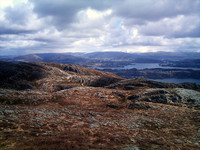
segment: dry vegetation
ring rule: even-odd
[[[61,70],[61,74],[67,74],[61,79],[62,75],[51,75],[47,70],[45,77],[30,83],[38,88],[20,90],[0,88],[0,149],[4,150],[11,149],[35,149],[33,150],[58,149],[62,150],[69,149],[104,149],[145,150],[149,149],[184,150],[196,150],[200,149],[200,115],[198,99],[193,97],[194,102],[189,104],[187,100],[191,95],[187,95],[187,99],[181,98],[181,101],[171,102],[170,100],[176,98],[177,91],[192,94],[198,96],[198,91],[190,91],[182,89],[174,89],[171,85],[167,85],[166,88],[158,88],[162,83],[152,83],[145,81],[137,80],[121,82],[105,87],[98,83],[92,87],[90,83],[90,79],[96,82],[99,78],[123,80],[112,74],[91,70],[85,74],[77,66],[67,71]],[[159,94],[164,95],[168,94],[169,103],[165,104],[152,101],[144,101],[146,97],[150,97],[152,95],[158,96]],[[63,68],[57,64],[46,65],[42,67],[49,67],[50,72],[53,66],[57,65],[53,72],[59,73],[59,69]],[[77,78],[86,80],[88,81],[83,84],[76,80],[72,80],[71,75]],[[62,88],[55,88],[55,85],[62,85]],[[52,89],[48,91],[50,84]],[[78,71],[71,71],[76,68]],[[44,83],[39,85],[38,83]]]

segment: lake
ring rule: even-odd
[[[121,67],[96,67],[93,69],[99,69],[101,70],[106,69],[119,70],[130,69],[135,68],[139,70],[142,69],[151,69],[155,68],[168,69],[185,69],[200,70],[200,68],[191,68],[175,67],[164,67],[159,65],[159,63],[136,63],[128,65]],[[172,78],[168,78],[166,79],[153,79],[153,80],[162,82],[173,83],[178,83],[189,82],[193,82],[199,84],[200,84],[200,79],[178,79]],[[150,80],[152,80],[151,78]]]
[[[200,84],[200,79],[181,79],[171,78],[167,78],[165,79],[149,79],[152,80],[161,82],[172,83],[179,83],[188,82],[192,82],[198,84]]]
[[[176,67],[160,66],[159,63],[135,63],[133,64],[128,65],[121,67],[94,67],[94,69],[99,69],[101,70],[106,69],[119,70],[130,69],[134,68],[139,69],[150,69],[155,68],[170,69],[189,69],[196,70],[200,70],[200,68],[192,68]]]

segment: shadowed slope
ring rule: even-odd
[[[71,83],[79,85],[101,86],[105,86],[123,79],[113,74],[86,68],[80,66],[74,65],[63,64],[49,63],[22,63],[0,62],[0,87],[5,88],[9,88],[21,90],[26,89],[32,89],[37,88],[45,90],[50,89],[48,90],[53,90],[54,86],[58,85],[63,86],[67,85]]]

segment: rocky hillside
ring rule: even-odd
[[[51,63],[26,63],[22,62],[18,63],[4,62],[0,62],[0,87],[3,88],[10,88],[18,90],[33,89],[38,89],[48,91],[53,91],[61,89],[69,88],[69,85],[74,86],[86,85],[97,86],[105,86],[118,81],[122,80],[123,79],[113,74],[86,68],[74,65],[70,65]]]
[[[178,84],[171,84],[152,81],[142,78],[124,79],[110,73],[95,70],[73,65],[50,63],[20,63],[0,62],[0,149],[6,150],[9,149],[64,149],[120,149],[125,150],[172,149],[200,149],[200,89],[199,85],[190,83]]]

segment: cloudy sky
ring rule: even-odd
[[[42,53],[45,52],[83,52],[106,51],[141,52],[171,51],[192,52],[200,52],[200,0],[0,0],[0,55],[17,54]]]

